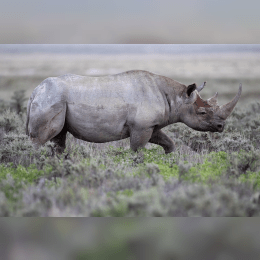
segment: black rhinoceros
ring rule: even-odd
[[[27,113],[26,133],[37,146],[50,140],[55,142],[59,153],[65,149],[66,132],[70,132],[75,137],[90,142],[100,143],[124,139],[130,136],[130,148],[135,151],[145,146],[149,142],[162,146],[167,154],[174,150],[174,142],[160,129],[172,123],[181,122],[194,129],[200,131],[223,132],[226,118],[230,115],[240,97],[242,90],[242,85],[240,84],[238,94],[228,103],[219,107],[217,103],[217,94],[205,101],[201,98],[198,92],[204,88],[206,82],[198,88],[195,83],[187,86],[167,77],[140,70],[133,70],[114,75],[97,77],[81,76],[69,74],[63,76],[47,78],[34,90],[28,102]]]

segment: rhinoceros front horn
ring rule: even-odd
[[[242,91],[242,85],[240,82],[239,89],[239,90],[236,96],[228,103],[224,105],[220,106],[219,111],[217,114],[221,117],[225,119],[229,116],[236,105],[241,95]]]

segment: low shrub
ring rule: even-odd
[[[2,113],[0,115],[0,128],[2,128],[5,132],[6,133],[13,132],[18,134],[24,132],[24,124],[22,118],[19,116],[14,112],[12,112],[9,108]]]

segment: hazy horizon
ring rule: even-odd
[[[152,54],[176,54],[199,53],[243,53],[247,52],[260,53],[260,45],[256,44],[0,44],[0,53],[45,53],[60,53],[83,54]]]

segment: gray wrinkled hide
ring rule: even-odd
[[[145,146],[147,142],[155,143],[161,145],[167,154],[175,149],[171,139],[164,134],[160,129],[175,122],[182,122],[194,129],[201,131],[223,131],[224,123],[228,113],[220,115],[220,109],[214,97],[208,102],[204,101],[208,106],[203,107],[201,102],[196,102],[199,96],[199,92],[205,84],[197,88],[196,84],[186,86],[169,78],[144,71],[128,71],[121,74],[98,77],[81,76],[68,74],[63,76],[48,78],[41,83],[33,92],[29,100],[27,108],[27,121],[26,132],[37,146],[51,140],[56,143],[60,153],[64,150],[67,130],[77,138],[90,142],[100,143],[124,139],[130,136],[130,145],[134,151]],[[233,108],[226,106],[230,115]]]

